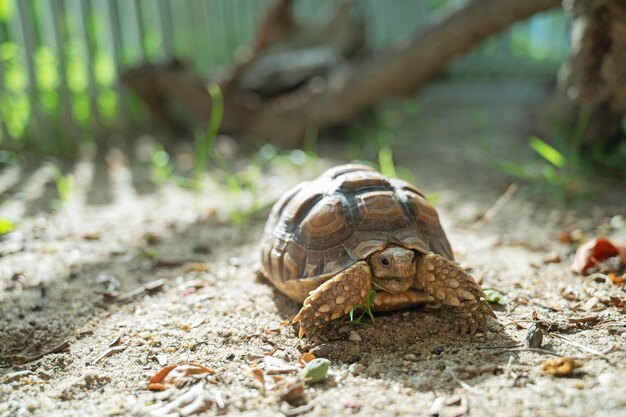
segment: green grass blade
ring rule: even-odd
[[[529,139],[529,143],[530,147],[534,150],[543,158],[550,163],[558,168],[564,167],[566,163],[566,158],[556,149],[537,137],[534,136]]]
[[[380,169],[382,174],[388,177],[392,178],[396,178],[397,176],[395,165],[393,159],[393,154],[392,149],[388,146],[382,146],[379,150],[378,156]]]
[[[0,218],[0,236],[7,234],[11,232],[15,229],[15,227],[14,223],[6,219],[2,218]]]
[[[200,178],[206,167],[208,161],[209,155],[213,154],[213,147],[222,122],[224,112],[223,95],[218,84],[213,82],[207,86],[207,90],[211,98],[212,107],[206,132],[202,133],[196,133],[195,138],[196,153],[195,170],[196,186],[199,187]]]

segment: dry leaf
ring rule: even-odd
[[[167,403],[159,403],[148,407],[151,416],[156,417],[165,417],[176,416],[185,417],[197,414],[207,410],[217,403],[216,395],[211,395],[205,388],[204,384],[198,384],[179,395],[168,399]]]
[[[611,295],[610,300],[616,310],[622,312],[626,311],[626,299],[619,298],[619,297],[612,296]]]
[[[560,263],[562,259],[561,258],[559,253],[557,252],[550,252],[542,258],[542,262],[545,264]]]
[[[305,386],[303,382],[299,378],[295,377],[287,377],[278,382],[275,389],[278,393],[280,399],[289,403],[293,405],[298,403],[304,392]]]
[[[626,284],[626,274],[620,276],[613,272],[608,274],[608,276],[610,280],[613,284],[617,286],[622,286],[625,282]]]
[[[183,272],[207,272],[209,269],[209,264],[202,262],[192,262],[184,264],[182,268]]]
[[[282,360],[278,358],[272,356],[266,355],[268,356],[264,356],[264,366],[265,373],[269,375],[289,373],[297,371],[297,369],[295,366],[287,364]]]
[[[445,397],[443,396],[435,398],[427,413],[428,416],[449,417],[458,417],[467,413],[468,409],[469,411],[467,397],[457,395],[450,397]]]
[[[614,256],[619,256],[622,263],[626,264],[626,247],[615,244],[607,238],[599,237],[582,245],[577,249],[574,261],[570,268],[574,273],[584,274],[586,270],[594,266],[599,262]]]
[[[189,362],[183,362],[175,364],[169,365],[163,368],[149,380],[149,389],[155,391],[163,390],[170,386],[179,386],[190,380],[192,376],[199,379],[209,375],[215,374],[215,371],[198,364]]]
[[[86,240],[98,240],[101,238],[102,234],[102,232],[97,230],[93,231],[91,231],[82,236]]]
[[[298,363],[303,366],[310,362],[316,358],[313,354],[306,352],[299,358],[298,359]]]
[[[549,375],[560,377],[565,377],[570,375],[576,369],[581,367],[581,364],[570,357],[560,357],[562,358],[549,359],[544,362],[542,366],[544,374]]]
[[[251,369],[251,373],[255,379],[256,379],[263,384],[265,383],[264,377],[264,373],[263,369],[257,367]]]

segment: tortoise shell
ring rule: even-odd
[[[297,301],[302,301],[317,285],[373,253],[391,245],[397,245],[423,253],[433,252],[453,261],[452,250],[442,228],[436,211],[416,187],[402,180],[388,178],[368,166],[350,164],[329,169],[314,181],[301,183],[284,194],[274,205],[264,230],[261,255],[264,275],[282,291]]]

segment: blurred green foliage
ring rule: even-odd
[[[0,137],[0,146],[72,156],[79,147],[74,145],[84,140],[90,141],[120,126],[120,115],[124,114],[136,121],[145,117],[132,100],[118,95],[118,63],[123,68],[146,59],[156,61],[168,58],[164,45],[171,45],[174,56],[193,62],[198,71],[205,73],[230,62],[238,47],[249,42],[259,18],[271,1],[248,2],[241,0],[213,0],[179,3],[169,0],[165,9],[161,9],[158,2],[138,2],[108,0],[91,0],[87,5],[76,0],[0,0],[0,117],[10,138]],[[567,21],[561,12],[555,12],[534,16],[530,21],[513,26],[509,32],[491,39],[475,51],[455,61],[451,68],[451,73],[490,76],[497,74],[551,74],[567,53]],[[381,45],[407,35],[424,23],[430,12],[435,12],[459,0],[433,0],[415,3],[393,2],[382,4],[374,0],[362,0],[371,21],[373,44]],[[333,2],[302,0],[296,6],[308,18],[318,17],[333,7]],[[35,85],[31,89],[27,56],[33,56]],[[33,40],[33,50],[25,50],[25,34]],[[172,39],[166,39],[168,32],[163,31],[163,21],[172,28]],[[44,133],[36,126],[41,124],[47,127],[44,138],[33,137]],[[122,28],[117,37],[113,36],[110,29],[115,26]],[[112,13],[111,4],[114,1],[120,14]],[[315,139],[317,134],[313,131],[310,138]]]

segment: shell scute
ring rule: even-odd
[[[343,165],[328,170],[316,180],[302,184],[289,191],[274,206],[265,228],[261,257],[265,274],[282,291],[296,299],[307,293],[309,288],[327,279],[358,261],[391,244],[398,245],[423,253],[434,252],[453,260],[453,255],[436,211],[418,188],[404,181],[388,178],[369,167],[361,165]]]

